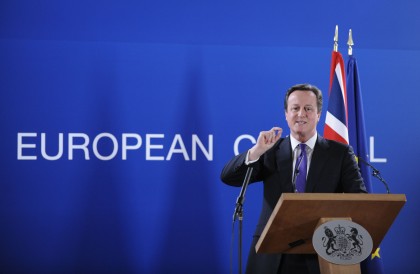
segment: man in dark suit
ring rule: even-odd
[[[320,273],[317,255],[268,254],[256,254],[255,246],[282,192],[343,193],[357,193],[366,192],[363,180],[361,176],[351,147],[337,142],[325,139],[318,134],[316,128],[319,121],[322,109],[322,93],[316,86],[305,84],[292,86],[286,93],[284,101],[285,115],[291,135],[281,139],[282,129],[274,126],[271,130],[260,132],[256,144],[248,151],[238,155],[228,162],[222,171],[221,178],[224,183],[234,186],[241,186],[249,164],[254,167],[250,183],[264,181],[264,193],[262,209],[253,239],[248,258],[246,273],[251,274],[259,273],[263,274],[278,273],[286,274],[311,273]],[[305,158],[306,172],[299,172],[299,176],[306,176],[306,181],[302,189],[298,192],[295,183],[296,169],[301,167],[301,162],[297,160],[302,151],[305,150]],[[302,148],[301,144],[305,144]]]

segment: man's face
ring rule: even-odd
[[[320,117],[320,113],[318,113],[317,102],[316,95],[312,91],[308,91],[296,90],[290,94],[287,103],[287,109],[285,113],[286,119],[291,132],[292,136],[301,142],[305,142],[314,135],[316,131],[316,127]]]

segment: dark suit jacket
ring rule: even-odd
[[[254,236],[254,239],[248,259],[247,269],[247,273],[262,273],[267,274],[272,273],[276,273],[281,259],[281,255],[265,255],[255,254],[255,245],[265,226],[279,198],[283,192],[293,192],[292,180],[293,172],[293,159],[290,138],[289,136],[285,138],[282,138],[256,162],[252,164],[254,168],[250,183],[263,181],[264,185],[263,196],[263,203],[261,212]],[[355,193],[366,192],[365,186],[357,165],[353,151],[351,147],[337,142],[325,139],[318,135],[314,149],[307,177],[306,192],[319,193]],[[245,162],[247,152],[238,155],[228,162],[222,171],[221,178],[224,183],[234,186],[241,186],[247,169]],[[307,263],[312,264],[309,268],[317,268],[317,262],[313,263]],[[319,269],[313,272],[319,274]]]

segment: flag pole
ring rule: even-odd
[[[352,47],[354,44],[352,36],[352,31],[353,30],[349,29],[349,35],[347,44],[348,46],[348,55],[351,56],[352,56]]]
[[[338,52],[338,26],[337,24],[335,28],[334,43],[334,52]]]

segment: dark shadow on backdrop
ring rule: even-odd
[[[76,184],[83,184],[80,188],[85,192],[81,194],[82,200],[77,202],[82,210],[73,236],[77,242],[75,250],[73,267],[70,271],[74,273],[135,273],[134,267],[130,265],[128,248],[126,243],[127,239],[124,228],[124,221],[121,216],[122,206],[121,188],[123,183],[118,175],[124,172],[123,167],[117,157],[109,161],[98,160],[91,154],[91,159],[82,164],[88,166],[85,170],[86,177]],[[116,79],[115,74],[115,55],[112,48],[102,49],[91,53],[95,56],[92,61],[92,74],[87,78],[91,81],[89,89],[95,96],[89,97],[92,110],[89,114],[96,115],[92,120],[97,122],[89,128],[94,128],[91,135],[90,146],[95,135],[104,132],[111,132],[119,128],[116,114],[110,111],[116,109],[114,99],[117,95],[118,91],[115,83]],[[98,145],[101,155],[110,155],[113,147],[112,142],[107,138],[102,138]]]
[[[176,154],[172,157],[181,157],[176,162],[171,179],[166,211],[163,215],[166,219],[164,223],[165,230],[163,237],[162,245],[159,249],[161,260],[154,273],[207,273],[211,274],[223,272],[219,259],[215,233],[215,220],[213,216],[211,195],[213,186],[217,183],[211,180],[210,166],[213,162],[207,160],[198,149],[196,161],[184,161],[182,156]],[[204,89],[201,69],[202,65],[201,49],[193,47],[187,55],[188,68],[186,74],[186,102],[182,105],[185,109],[180,109],[179,125],[174,128],[179,128],[184,136],[198,135],[203,144],[207,147],[207,136],[212,133],[208,130],[208,124],[204,114],[207,110],[206,103],[202,101],[205,96],[200,95]],[[190,156],[191,143],[185,139],[184,143]]]

